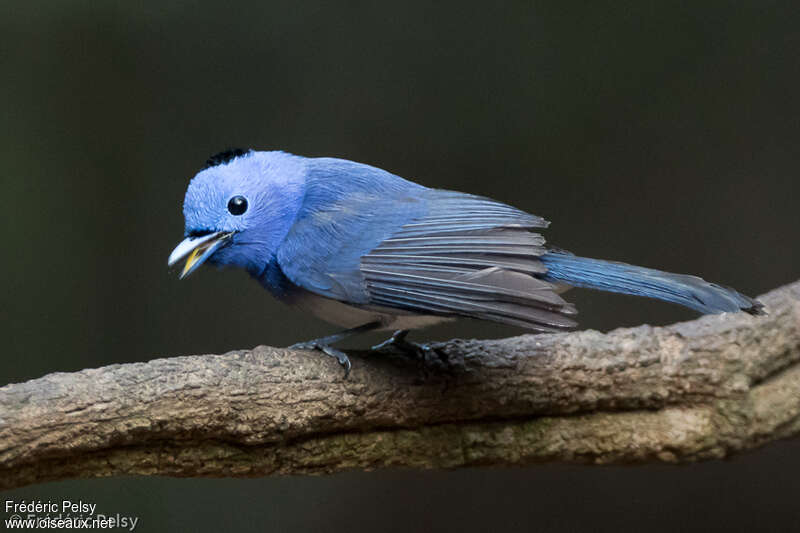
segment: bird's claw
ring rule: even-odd
[[[394,333],[390,338],[383,341],[378,344],[374,345],[369,349],[372,351],[380,351],[384,349],[393,347],[397,347],[398,339],[399,335],[398,334],[403,332],[402,330]],[[399,340],[402,341],[402,339]]]
[[[349,375],[352,365],[347,355],[342,351],[320,342],[313,340],[294,344],[288,347],[289,349],[300,350],[317,350],[322,352],[327,355],[336,359],[340,365],[344,367],[345,372],[344,376],[345,380]]]
[[[394,348],[408,355],[412,355],[426,361],[428,356],[433,352],[445,365],[448,361],[447,354],[436,348],[426,343],[414,343],[407,340],[408,330],[398,330],[388,339],[372,347],[371,350],[375,351],[379,351],[386,348]]]

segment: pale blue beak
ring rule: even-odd
[[[180,275],[180,279],[187,277],[207,260],[215,251],[228,242],[234,232],[224,232],[220,231],[199,237],[189,237],[185,239],[173,250],[168,259],[168,266],[172,267],[178,262],[188,255],[189,256]]]

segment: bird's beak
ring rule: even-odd
[[[185,239],[173,250],[168,259],[168,266],[171,267],[188,255],[186,262],[180,276],[181,280],[190,274],[206,261],[215,251],[228,241],[233,232],[224,232],[220,231],[199,237],[189,237]]]

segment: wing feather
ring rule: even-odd
[[[575,308],[557,295],[554,284],[535,277],[547,271],[540,258],[546,251],[544,238],[531,230],[547,227],[548,223],[543,219],[490,199],[448,191],[430,190],[426,198],[428,205],[427,214],[407,223],[362,258],[360,267],[372,304],[431,314],[455,315],[492,320],[536,330],[551,331],[572,327],[576,324],[568,315],[576,314]]]

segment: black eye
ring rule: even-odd
[[[233,196],[229,201],[227,206],[230,213],[237,216],[245,213],[248,207],[248,203],[246,199],[242,196]]]

